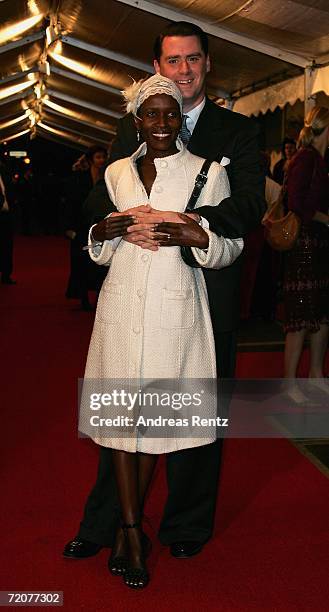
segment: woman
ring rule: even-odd
[[[97,183],[103,179],[107,155],[106,149],[98,145],[94,145],[88,149],[85,154],[73,165],[73,175],[68,185],[65,209],[65,234],[70,240],[70,262],[71,266],[70,275],[66,292],[66,297],[80,299],[82,310],[88,311],[93,309],[89,300],[88,289],[97,289],[100,282],[99,275],[89,260],[88,255],[82,250],[87,240],[89,226],[85,218],[83,206],[86,199]]]
[[[199,378],[213,379],[217,376],[213,336],[205,284],[201,270],[189,268],[182,260],[179,247],[163,248],[168,242],[168,236],[154,230],[161,221],[172,221],[177,212],[183,213],[204,160],[186,151],[177,137],[181,128],[182,96],[176,85],[165,77],[155,75],[145,81],[135,84],[125,92],[128,112],[133,112],[140,136],[145,141],[131,157],[115,162],[107,169],[105,177],[110,197],[119,211],[91,228],[92,239],[101,243],[91,243],[92,260],[111,267],[100,294],[84,379],[122,379],[129,385],[133,379],[172,380]],[[144,499],[154,470],[157,454],[212,442],[213,432],[209,439],[180,437],[157,438],[141,437],[137,430],[113,437],[100,429],[92,437],[100,445],[112,447],[122,523],[118,530],[110,561],[110,570],[115,574],[123,574],[125,583],[132,588],[142,588],[148,583],[149,577],[145,563],[148,541],[141,528]],[[183,215],[179,222],[191,224],[193,237],[190,244],[198,261],[206,267],[219,268],[231,264],[242,251],[243,240],[230,240],[217,236]],[[229,187],[225,169],[214,162],[210,168],[207,182],[196,205],[217,203],[229,195]],[[155,237],[153,250],[147,251],[121,238],[142,215],[141,229],[145,229],[143,211],[150,211],[150,206],[162,212],[147,216]],[[87,413],[82,407],[79,430],[91,434],[85,424]],[[174,213],[166,210],[169,204]]]
[[[325,355],[328,343],[329,303],[329,275],[328,271],[329,251],[329,218],[328,214],[329,194],[328,175],[324,159],[329,142],[329,108],[315,106],[307,116],[299,137],[298,150],[289,167],[287,179],[288,208],[299,215],[302,222],[298,239],[292,250],[286,253],[284,268],[284,283],[285,329],[286,333],[284,361],[284,374],[286,379],[295,379],[306,335],[310,332],[310,359],[309,378],[322,379]],[[291,383],[289,395],[293,401],[300,404],[308,400],[299,388],[296,383]],[[319,379],[317,384],[324,387],[324,381]]]

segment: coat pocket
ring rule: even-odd
[[[100,295],[97,309],[96,318],[103,323],[112,324],[116,324],[120,322],[122,317],[122,286],[123,285],[111,282],[104,284]]]
[[[194,293],[192,289],[188,289],[183,291],[163,289],[161,309],[161,328],[166,329],[183,329],[192,327],[194,323]]]

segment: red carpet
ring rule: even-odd
[[[106,569],[107,549],[88,561],[75,561],[61,559],[63,544],[75,534],[86,495],[94,480],[98,450],[89,440],[78,440],[76,432],[76,378],[82,374],[92,323],[92,315],[77,311],[75,304],[64,299],[68,245],[59,238],[18,238],[16,245],[15,277],[19,281],[16,287],[0,286],[1,313],[2,445],[2,513],[0,590],[64,590],[64,610],[68,612],[108,610],[127,612],[134,610],[215,611],[328,611],[329,481],[285,440],[227,440],[214,538],[197,557],[184,561],[172,559],[168,551],[157,542],[155,535],[165,497],[163,461],[159,464],[156,479],[146,510],[151,522],[149,532],[155,542],[149,565],[153,578],[147,590],[137,593],[126,588],[119,578],[112,578]],[[280,376],[282,357],[280,353],[243,354],[239,355],[239,373],[241,377]]]

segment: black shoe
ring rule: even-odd
[[[2,277],[2,284],[12,285],[16,285],[18,283],[10,277]]]
[[[96,555],[103,547],[103,546],[93,542],[77,537],[77,538],[67,543],[65,547],[63,552],[63,556],[67,558],[77,559],[81,559],[90,557]]]
[[[197,554],[201,551],[203,547],[203,543],[196,541],[182,541],[178,542],[175,542],[170,545],[170,551],[171,555],[177,558],[188,558]]]

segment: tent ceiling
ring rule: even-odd
[[[188,20],[199,24],[209,33],[212,70],[208,80],[209,93],[216,98],[239,97],[241,101],[270,85],[275,92],[275,84],[303,75],[304,68],[312,64],[323,65],[329,62],[329,0],[47,0],[1,0],[0,5],[0,72],[2,79],[0,86],[1,130],[0,137],[2,141],[36,122],[34,129],[44,136],[49,126],[47,138],[69,140],[83,146],[96,141],[110,142],[115,131],[117,118],[122,115],[123,110],[120,92],[130,81],[130,77],[138,79],[152,72],[152,49],[154,36],[165,27],[169,20]],[[60,34],[61,42],[54,42],[48,47],[46,41],[46,29],[50,22],[54,34]],[[25,112],[27,118],[7,126],[8,121],[16,119]],[[50,66],[50,74],[46,74],[46,58]],[[26,89],[19,92],[20,83]],[[247,105],[240,107],[247,113]],[[19,86],[11,92],[10,87]]]

